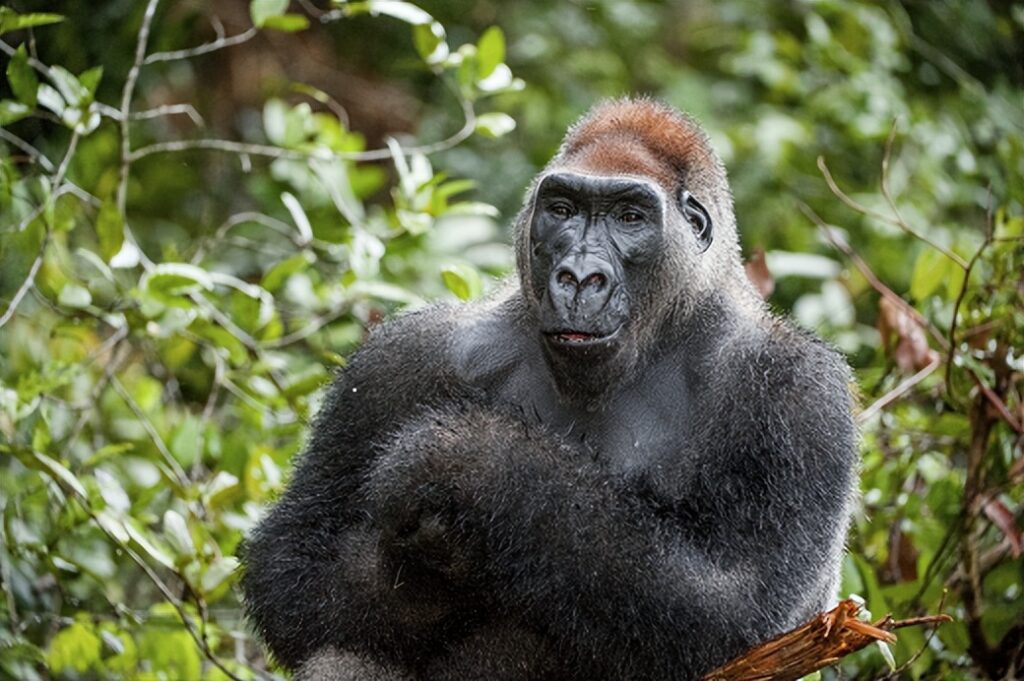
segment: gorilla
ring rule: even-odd
[[[400,316],[376,328],[330,389],[287,490],[246,541],[242,585],[248,617],[276,660],[300,679],[324,681],[694,679],[765,639],[798,625],[834,602],[857,465],[849,370],[840,355],[768,311],[744,275],[726,173],[697,122],[648,98],[602,102],[571,129],[556,156],[534,181],[515,224],[518,280],[485,302],[438,305]]]

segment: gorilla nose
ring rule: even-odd
[[[552,300],[566,309],[586,314],[600,309],[607,301],[611,290],[609,273],[597,263],[585,260],[572,263],[563,262],[553,273],[550,288]]]
[[[591,287],[598,289],[604,287],[607,282],[607,276],[600,272],[594,272],[579,278],[575,273],[568,269],[561,269],[557,275],[557,280],[560,285],[574,287],[579,291]]]

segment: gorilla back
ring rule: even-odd
[[[247,540],[243,585],[248,616],[276,659],[305,679],[693,679],[748,647],[798,624],[832,603],[847,526],[856,462],[848,368],[831,349],[769,314],[744,275],[726,173],[696,122],[649,99],[602,103],[570,130],[560,151],[533,183],[517,222],[518,285],[483,303],[430,308],[396,318],[376,329],[332,387],[286,493]]]

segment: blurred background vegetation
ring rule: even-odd
[[[235,574],[238,542],[283,485],[323,386],[372,325],[394,310],[438,298],[484,296],[511,267],[508,228],[530,179],[551,155],[567,125],[601,97],[648,92],[696,115],[706,125],[731,174],[750,275],[773,305],[844,350],[856,371],[863,410],[863,493],[844,570],[843,594],[859,594],[875,617],[947,611],[957,620],[936,631],[903,630],[892,650],[863,650],[824,678],[1017,678],[1024,663],[1024,562],[1021,557],[1024,474],[1024,4],[992,0],[876,1],[834,0],[655,2],[641,0],[364,2],[329,3],[325,0],[116,0],[54,3],[14,0],[0,11],[0,312],[0,496],[2,500],[0,677],[20,679],[264,679],[279,676],[241,620]]]

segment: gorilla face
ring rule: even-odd
[[[545,176],[537,188],[530,231],[530,283],[540,306],[540,330],[549,362],[589,369],[615,361],[624,351],[632,355],[631,324],[641,293],[650,287],[654,274],[652,264],[662,248],[664,228],[663,194],[656,184],[631,178],[590,176],[558,171]],[[556,379],[572,369],[556,370]]]

